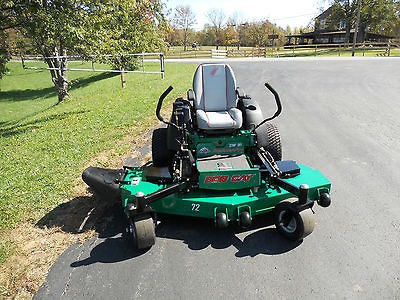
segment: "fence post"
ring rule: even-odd
[[[387,48],[388,58],[390,55],[390,49],[391,51],[390,45],[390,41],[387,46]]]
[[[23,57],[22,52],[20,55],[23,69],[26,69],[25,61],[24,60],[24,55]]]
[[[164,55],[162,52],[160,55],[160,66],[161,78],[164,79],[165,68],[163,67],[165,67],[164,64]]]
[[[317,56],[317,45],[315,45],[315,56]]]
[[[126,79],[124,69],[123,67],[121,70],[121,84],[122,88],[125,88],[126,86]]]
[[[63,49],[62,57],[60,66],[60,70],[63,78],[64,83],[62,83],[68,87],[68,63],[67,50],[65,49]]]

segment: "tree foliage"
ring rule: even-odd
[[[6,64],[10,58],[10,55],[7,42],[8,35],[6,30],[10,28],[15,24],[14,17],[11,12],[12,7],[14,6],[14,2],[10,0],[11,1],[1,1],[0,4],[0,80],[7,70]]]
[[[98,55],[101,61],[109,63],[116,69],[136,69],[136,60],[132,57],[124,56],[119,54],[133,53],[152,52],[161,50],[165,47],[164,38],[166,30],[166,22],[162,10],[162,5],[160,1],[156,0],[141,0],[137,1],[125,0],[107,0],[98,5],[89,14],[91,24],[86,32],[86,40],[90,42],[86,46],[85,52]],[[103,54],[111,54],[112,57],[100,56]]]
[[[400,20],[399,17],[399,0],[361,0],[360,28],[359,41],[364,40],[365,36],[368,31],[371,32],[389,35],[394,35]],[[330,21],[333,27],[336,27],[342,19],[345,23],[346,37],[346,41],[349,42],[350,30],[355,27],[357,11],[357,0],[334,0],[332,3],[332,13],[330,17]]]
[[[249,22],[244,23],[237,26],[238,34],[239,34],[238,38],[240,45],[247,46],[260,47],[264,47],[273,45],[273,41],[271,35],[278,35],[278,40],[274,42],[274,45],[283,45],[285,41],[284,37],[285,33],[283,29],[278,27],[267,20],[263,20],[265,21],[253,22],[249,23]]]
[[[10,57],[8,50],[8,47],[6,41],[6,32],[2,31],[0,31],[0,80],[2,77],[6,72],[7,71],[6,64],[8,61]]]
[[[161,2],[157,0],[46,0],[6,0],[6,4],[2,3],[0,19],[3,29],[14,28],[20,31],[32,42],[34,49],[45,57],[46,62],[50,69],[51,77],[58,94],[59,103],[68,97],[68,78],[65,69],[67,61],[63,54],[80,54],[86,56],[93,54],[109,54],[114,55],[109,60],[116,69],[133,67],[134,63],[131,59],[117,54],[150,51],[163,46],[162,31],[164,21]],[[98,56],[105,62],[106,56]]]
[[[195,40],[201,45],[234,46],[238,47],[242,46],[265,47],[273,44],[271,37],[271,35],[278,35],[278,39],[274,39],[274,45],[283,45],[285,42],[285,31],[281,28],[273,24],[267,20],[256,22],[236,22],[230,17],[227,22],[219,25],[218,23],[212,24],[206,24],[203,30],[195,33]]]
[[[184,46],[184,51],[186,51],[188,42],[188,39],[191,31],[190,30],[195,23],[196,23],[196,19],[195,15],[190,6],[177,6],[175,9],[174,15],[172,19],[172,23],[173,27],[177,32]]]
[[[217,50],[219,45],[223,44],[223,31],[224,27],[226,24],[226,16],[223,10],[221,9],[212,9],[207,12],[206,16],[210,23],[210,26],[208,26],[209,32],[210,30],[209,37],[213,37],[214,41],[213,44],[217,46]]]

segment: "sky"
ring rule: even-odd
[[[267,19],[272,22],[285,29],[288,24],[293,29],[294,27],[307,26],[313,18],[319,14],[322,6],[325,10],[329,5],[329,1],[325,0],[240,0],[165,0],[168,9],[172,9],[179,5],[190,6],[195,14],[197,23],[193,26],[195,30],[201,30],[208,21],[206,15],[209,10],[215,8],[223,10],[228,17],[234,14],[238,16],[240,21],[258,21]]]

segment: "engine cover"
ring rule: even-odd
[[[220,190],[236,190],[249,188],[261,185],[261,178],[259,168],[253,168],[245,155],[229,156],[216,155],[210,157],[197,159],[197,168],[199,172],[199,187],[203,189]]]

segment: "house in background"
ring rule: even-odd
[[[296,45],[319,44],[341,44],[346,43],[346,25],[344,20],[340,20],[337,24],[333,22],[331,16],[333,13],[333,5],[315,18],[314,31],[303,33],[290,35],[286,35],[287,41],[286,45]],[[358,35],[357,42],[363,42],[365,41],[387,43],[392,37],[374,33],[367,31],[365,35]],[[352,42],[354,37],[355,29],[350,29],[349,36],[349,41]]]

